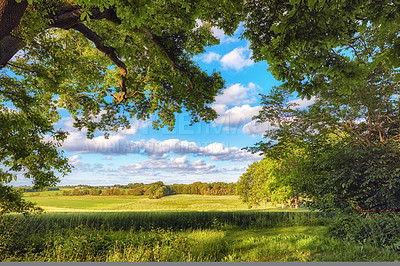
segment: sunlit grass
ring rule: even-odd
[[[24,198],[30,201],[35,202],[47,212],[58,212],[107,211],[131,211],[135,212],[144,211],[167,211],[165,212],[174,211],[238,211],[249,210],[247,205],[242,202],[238,196],[227,195],[221,196],[199,195],[187,195],[183,194],[164,197],[157,199],[150,199],[146,196],[134,196],[130,195],[110,196],[50,196],[46,194],[38,196],[32,196],[36,192],[29,192],[32,193]],[[287,207],[283,209],[280,207],[269,204],[266,209],[250,209],[250,211],[277,211],[302,212],[307,211],[303,208],[295,209]],[[54,193],[53,190],[48,192],[39,192],[42,193]]]

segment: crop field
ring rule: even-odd
[[[159,212],[166,211],[233,211],[248,210],[248,206],[245,204],[236,196],[185,195],[185,194],[167,196],[159,199],[150,199],[146,196],[133,196],[129,195],[109,196],[56,196],[56,191],[40,192],[39,197],[36,192],[25,193],[25,199],[36,203],[40,206],[47,212],[77,212],[98,211],[102,212],[109,211],[131,211],[135,212],[148,211],[155,211]],[[301,212],[306,210],[303,208],[295,209],[276,207],[271,204],[264,210],[269,211],[292,211]]]
[[[400,253],[368,243],[353,243],[327,236],[326,229],[335,216],[298,209],[282,208],[270,205],[265,209],[249,209],[235,196],[174,195],[156,199],[149,199],[145,196],[61,196],[53,191],[42,193],[25,193],[25,199],[36,202],[45,209],[45,213],[26,217],[16,214],[0,216],[0,261],[184,261],[188,262],[201,261],[343,261],[400,261]]]

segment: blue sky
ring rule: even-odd
[[[202,122],[189,127],[190,118],[188,114],[184,112],[177,117],[176,127],[172,132],[167,129],[153,130],[151,126],[151,121],[138,121],[132,120],[132,128],[112,133],[107,140],[100,134],[92,140],[86,139],[85,132],[78,131],[71,126],[73,122],[66,111],[60,110],[62,117],[57,126],[69,131],[70,135],[62,147],[71,164],[74,168],[68,176],[62,178],[59,185],[76,185],[80,184],[99,185],[127,184],[137,182],[149,183],[162,180],[165,184],[183,183],[188,184],[198,181],[205,182],[235,182],[251,163],[261,159],[258,155],[252,154],[241,149],[247,146],[251,146],[262,139],[262,134],[270,126],[266,124],[257,124],[251,119],[261,109],[259,93],[268,93],[272,87],[280,84],[267,70],[268,66],[265,62],[255,63],[251,58],[251,51],[246,40],[239,40],[240,28],[233,37],[224,35],[221,30],[214,29],[214,33],[221,41],[220,45],[207,48],[205,53],[196,56],[195,61],[204,69],[210,73],[214,70],[220,71],[226,82],[226,87],[212,105],[219,115],[217,119],[211,123],[207,124]],[[25,180],[20,180],[14,184],[30,184]],[[301,101],[301,105],[308,101]]]

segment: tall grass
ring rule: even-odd
[[[187,229],[201,229],[214,228],[224,226],[237,226],[241,228],[248,228],[261,227],[265,228],[274,227],[281,227],[307,225],[320,225],[325,224],[329,216],[322,213],[300,212],[296,213],[284,212],[106,212],[102,213],[97,212],[93,213],[47,213],[34,216],[28,219],[18,215],[10,216],[3,218],[18,223],[25,223],[28,228],[44,228],[49,229],[54,227],[59,228],[72,228],[83,225],[90,228],[117,230],[148,230],[154,228],[166,228],[174,230]]]
[[[333,218],[317,213],[281,213],[251,212],[228,213],[224,212],[152,213],[119,213],[83,213],[45,214],[26,218],[18,215],[0,216],[0,261],[168,261],[391,261],[400,260],[400,253],[385,249],[381,249],[369,243],[357,244],[342,241],[335,238],[326,237],[323,232],[324,225]]]

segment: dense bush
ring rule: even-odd
[[[396,250],[400,250],[400,218],[399,214],[393,213],[368,213],[368,215],[344,215],[338,216],[328,225],[327,230],[328,235],[349,241],[360,243],[372,243],[381,247],[388,248]]]
[[[345,144],[341,142],[334,142],[336,143],[326,144],[318,151],[305,160],[297,170],[300,183],[300,189],[307,197],[309,201],[307,206],[319,210],[353,213],[357,209],[373,211],[400,211],[400,195],[398,192],[400,188],[400,169],[398,166],[400,156],[400,152],[396,146],[390,145],[384,146],[382,145],[364,146],[356,144]]]

